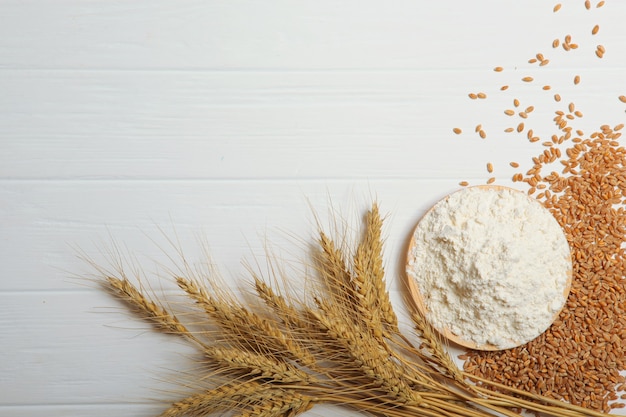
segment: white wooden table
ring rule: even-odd
[[[584,10],[583,1],[565,0],[561,11],[552,13],[553,3],[540,0],[509,2],[490,0],[384,1],[112,0],[1,0],[0,5],[0,416],[152,416],[162,409],[159,378],[167,374],[164,368],[185,367],[185,345],[152,332],[128,316],[119,304],[91,284],[75,278],[92,270],[75,256],[77,247],[101,263],[107,259],[100,249],[114,240],[139,255],[149,283],[161,285],[152,260],[168,261],[157,245],[175,231],[190,260],[202,259],[197,239],[203,236],[226,281],[237,287],[247,278],[241,260],[262,257],[264,241],[271,241],[285,257],[297,256],[302,246],[294,243],[293,235],[310,241],[315,234],[314,210],[326,225],[331,204],[355,224],[375,198],[386,217],[386,262],[392,295],[401,312],[402,255],[414,223],[432,203],[457,188],[460,180],[482,185],[489,177],[484,164],[493,161],[497,183],[510,186],[511,160],[528,169],[537,150],[520,135],[502,133],[510,121],[502,112],[516,98],[536,108],[533,121],[536,132],[549,132],[555,104],[551,95],[558,90],[565,104],[573,100],[585,116],[577,124],[585,130],[624,122],[626,105],[616,99],[626,92],[626,2],[610,0],[600,9]],[[550,47],[553,39],[570,33],[581,48],[571,53]],[[541,68],[526,61],[541,51],[551,63]],[[341,410],[315,408],[307,415],[343,415]],[[603,60],[594,56],[597,43],[608,49]],[[469,100],[468,92],[486,92],[486,100]],[[488,134],[483,141],[473,130],[480,123]],[[535,83],[522,83],[521,77],[534,75]],[[576,87],[571,80],[578,73],[583,81]],[[458,137],[451,132],[457,125],[465,131]],[[596,23],[601,29],[594,38],[590,32]]]

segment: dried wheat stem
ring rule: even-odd
[[[604,413],[575,405],[559,400],[546,397],[511,387],[464,372],[463,375],[469,379],[492,385],[500,390],[506,391],[516,395],[515,397],[500,392],[477,386],[476,390],[489,397],[496,398],[511,402],[516,406],[532,409],[536,406],[540,406],[542,403],[549,404],[550,415],[557,416],[569,416],[573,415],[580,416],[591,416],[598,417],[607,416]],[[519,397],[524,397],[532,399],[534,401],[528,401]],[[572,415],[570,412],[577,413]]]

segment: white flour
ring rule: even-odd
[[[414,279],[424,300],[432,324],[438,329],[447,328],[462,339],[472,341],[479,345],[492,344],[499,348],[513,347],[534,339],[548,328],[566,300],[564,294],[571,269],[570,250],[562,230],[552,215],[538,202],[518,191],[499,188],[470,187],[452,194],[438,203],[420,220],[413,237],[413,246],[407,270],[410,278]]]

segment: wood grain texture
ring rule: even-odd
[[[573,101],[586,116],[575,124],[588,133],[602,124],[624,123],[624,105],[616,99],[625,93],[626,2],[609,0],[603,9],[584,10],[583,2],[566,2],[556,15],[546,1],[504,2],[492,0],[398,1],[216,1],[4,0],[0,8],[0,416],[155,416],[159,370],[186,366],[185,347],[144,329],[103,293],[75,276],[91,272],[76,256],[77,247],[98,261],[107,261],[102,249],[113,240],[138,255],[150,284],[168,286],[154,272],[164,259],[165,236],[176,236],[191,259],[202,259],[198,238],[204,238],[228,285],[236,287],[245,280],[242,258],[263,257],[266,240],[274,243],[284,257],[298,256],[304,248],[293,237],[309,238],[315,230],[314,211],[326,225],[334,207],[355,225],[374,197],[387,215],[386,259],[393,302],[402,310],[400,274],[410,231],[426,209],[465,180],[477,185],[487,182],[486,162],[493,162],[499,185],[509,185],[512,173],[530,168],[530,158],[539,152],[519,135],[502,134],[512,120],[502,112],[516,98],[536,108],[529,124],[548,140],[554,111]],[[569,34],[581,45],[575,54],[551,49],[552,39]],[[540,51],[551,61],[541,69],[526,62]],[[339,409],[315,409],[306,415],[344,415]],[[485,91],[487,100],[470,101],[468,92]],[[597,43],[608,49],[602,61],[593,54]],[[473,128],[482,123],[488,138],[480,139]],[[558,106],[551,97],[556,91],[564,98]],[[530,85],[520,80],[527,74],[536,78]],[[507,164],[515,159],[522,166],[517,171]],[[575,87],[571,79],[579,73],[582,82]],[[594,24],[601,25],[597,36],[590,35]],[[463,135],[453,135],[452,127],[463,128]],[[505,67],[501,74],[491,71],[497,65]]]

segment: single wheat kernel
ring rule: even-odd
[[[564,42],[562,45],[562,46],[565,51],[569,51],[571,49],[569,43]]]
[[[560,102],[561,100],[561,98],[559,94],[555,94],[554,96],[554,100],[557,102]]]
[[[490,173],[494,172],[493,171],[493,165],[490,161],[488,164],[487,162],[487,171]]]
[[[571,49],[576,49],[578,48],[578,44],[576,43],[570,43],[569,46]]]
[[[530,113],[534,111],[534,106],[528,106],[525,110],[526,113]]]
[[[476,99],[478,98],[477,94],[473,93],[469,93],[468,95],[470,99]]]
[[[527,82],[531,82],[535,79],[533,77],[527,76],[522,78],[522,81]]]
[[[565,36],[564,39],[565,43],[569,44],[571,42],[571,38],[572,39],[570,34],[569,34]]]
[[[621,95],[620,97],[619,95],[619,100],[624,103],[626,103],[626,97],[625,95]]]
[[[544,66],[549,64],[549,60],[547,59],[545,59],[541,61],[539,65],[540,66]]]
[[[500,72],[503,71],[503,67],[498,66],[494,68],[495,73],[496,72]]]
[[[599,50],[603,55],[606,51],[606,50],[604,46],[602,45],[597,45],[597,50]]]
[[[573,113],[575,110],[575,106],[573,102],[570,102],[568,106],[568,109],[570,113]]]
[[[520,167],[519,166],[519,163],[515,162],[510,162],[510,166],[516,168]]]
[[[509,88],[508,85],[504,85],[499,89],[502,91],[504,91],[508,89]]]
[[[509,133],[513,132],[515,129],[511,127],[507,128],[504,131],[504,132]]]
[[[549,85],[545,85],[541,88],[544,90],[546,90],[546,91],[551,89],[551,86]]]
[[[478,133],[482,128],[482,124],[478,124],[477,126],[476,124],[475,131],[476,132]]]
[[[574,84],[576,85],[580,83],[580,76],[578,75],[577,74],[574,78]]]
[[[621,124],[616,125],[613,129],[614,131],[618,131],[622,129],[624,126],[625,125],[621,123]]]
[[[509,116],[513,116],[515,114],[514,110],[508,109],[504,111],[505,114]]]
[[[598,2],[596,6],[596,8],[600,8],[604,6],[605,2],[606,1],[602,0]]]
[[[524,119],[528,118],[528,117],[527,113],[522,111],[523,112],[520,112],[518,113],[519,117],[524,118]]]
[[[533,64],[537,62],[537,59],[536,58],[532,58],[528,60],[528,63]]]
[[[496,178],[494,177],[492,177],[487,180],[487,184],[491,184],[495,182]]]
[[[478,132],[480,137],[483,139],[487,138],[486,137],[486,132],[483,130],[481,130]]]
[[[478,92],[480,93],[477,93],[477,98],[482,99],[484,99],[488,96],[484,93],[482,92]]]
[[[518,124],[517,128],[517,132],[522,132],[524,129],[524,123],[522,122]]]
[[[520,103],[520,102],[516,97],[513,101],[513,103],[515,107],[519,107]]]
[[[458,135],[462,133],[462,129],[458,128],[453,128],[453,132]]]
[[[595,53],[598,58],[603,58],[603,54],[600,50],[596,49]]]
[[[593,28],[591,33],[593,34],[591,35],[596,35],[598,33],[599,29],[599,25],[596,24]]]
[[[582,111],[581,113],[579,110],[576,110],[574,113],[575,116],[581,118],[583,117]]]
[[[586,0],[585,3],[585,7],[588,11],[591,7],[591,5],[590,0]]]
[[[562,5],[560,4],[562,3],[560,3],[556,4],[553,8],[553,12],[556,12],[560,10]]]
[[[458,183],[460,184],[458,185],[465,187],[469,185],[470,184],[466,181],[462,181]]]
[[[557,48],[560,44],[560,40],[557,38],[556,40],[555,38],[552,44],[552,47],[555,48]]]

